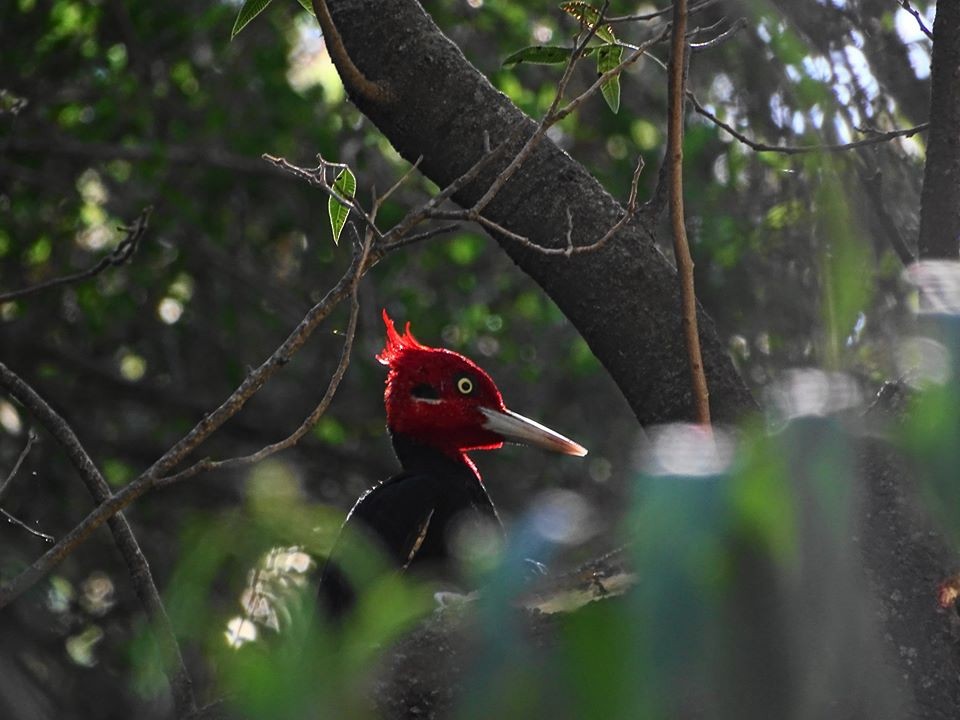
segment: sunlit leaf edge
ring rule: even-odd
[[[245,0],[237,16],[235,23],[231,32],[231,40],[243,30],[246,26],[269,6],[272,0]]]

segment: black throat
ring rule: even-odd
[[[404,471],[415,474],[424,474],[443,477],[448,476],[461,477],[479,483],[479,478],[473,467],[463,458],[454,458],[441,451],[426,444],[420,443],[401,433],[390,432],[395,453]]]
[[[503,528],[499,516],[475,467],[464,454],[458,458],[451,457],[440,450],[416,441],[405,434],[390,432],[396,454],[406,474],[431,478],[437,493],[436,498],[440,500],[438,508],[446,518],[440,524],[452,518],[462,511],[471,509],[492,520],[498,527]]]

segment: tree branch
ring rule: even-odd
[[[910,0],[898,0],[899,5],[907,12],[914,17],[922,33],[928,37],[932,41],[934,38],[933,33],[926,25],[920,13],[911,5]]]
[[[685,226],[683,195],[683,134],[686,63],[687,54],[685,36],[687,20],[687,0],[675,0],[674,6],[668,90],[669,102],[668,126],[669,200],[671,225],[673,233],[673,243],[681,294],[681,319],[688,356],[697,421],[705,426],[710,424],[709,392],[704,371],[698,328],[693,270],[694,266],[690,252]]]
[[[22,289],[0,294],[0,304],[24,297],[55,287],[81,281],[94,277],[109,267],[122,265],[128,261],[138,249],[139,243],[147,228],[152,208],[147,206],[141,213],[132,226],[118,228],[126,232],[126,236],[111,253],[86,270],[50,280]]]
[[[671,14],[674,10],[674,6],[670,5],[662,9],[646,13],[642,13],[623,16],[611,17],[605,21],[609,24],[622,23],[651,20],[666,15]],[[713,5],[717,4],[720,0],[703,0],[704,1],[689,7],[688,16],[708,8]]]
[[[196,711],[191,680],[186,668],[168,616],[162,602],[147,561],[126,518],[121,513],[109,518],[109,525],[116,544],[127,565],[133,586],[148,616],[164,660],[173,663],[173,676],[168,678],[179,717]],[[30,411],[62,447],[96,502],[101,506],[114,499],[110,487],[67,422],[49,406],[39,394],[4,364],[0,361],[0,384],[14,398]],[[0,601],[0,608],[7,603]]]
[[[325,0],[312,0],[312,6],[316,17],[321,28],[328,51],[346,88],[359,95],[365,100],[371,102],[382,103],[390,98],[389,92],[384,88],[368,79],[356,66],[346,50],[339,32],[331,16]]]
[[[126,144],[77,140],[66,136],[60,135],[41,139],[26,138],[15,136],[10,139],[10,150],[15,152],[51,154],[98,161],[118,159],[134,162],[155,159],[173,165],[204,166],[239,174],[277,178],[283,176],[261,162],[259,158],[237,154],[216,146],[199,147],[174,144],[152,145],[144,143],[136,144]],[[43,176],[39,175],[37,179],[42,181]]]
[[[691,90],[686,90],[686,97],[690,99],[696,112],[733,136],[736,140],[758,152],[775,152],[788,155],[818,152],[841,152],[882,143],[901,137],[911,137],[930,128],[929,122],[908,128],[879,133],[865,139],[848,143],[798,146],[788,146],[772,145],[751,139],[720,119],[701,104]]]
[[[29,453],[37,438],[35,432],[31,429],[28,433],[26,442],[11,470],[8,474],[6,478],[0,486],[0,498],[1,500],[6,490],[18,472],[23,462]],[[2,508],[0,508],[0,515],[6,518],[9,522],[14,524],[31,534],[48,542],[53,542],[54,538],[50,535],[39,531],[31,527],[21,520]]]
[[[27,439],[24,447],[20,453],[11,470],[8,474],[6,478],[0,486],[0,499],[1,501],[8,487],[18,472],[23,462],[29,453],[37,438],[36,434],[32,429],[27,432]]]

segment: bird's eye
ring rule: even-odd
[[[461,376],[457,381],[456,385],[459,392],[464,395],[470,395],[474,389],[474,383],[468,376]]]

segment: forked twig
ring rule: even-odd
[[[109,267],[123,265],[134,255],[147,228],[152,207],[147,207],[141,213],[132,226],[118,228],[127,234],[114,250],[88,269],[49,280],[24,288],[0,294],[0,303],[10,302],[48,289],[85,280],[94,277]]]

